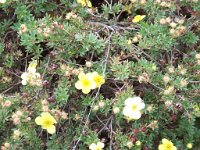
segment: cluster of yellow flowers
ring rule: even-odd
[[[27,85],[28,82],[30,85],[35,85],[40,86],[42,81],[41,82],[40,74],[36,72],[37,62],[38,61],[32,61],[29,65],[26,73],[25,71],[21,76],[22,80],[21,84],[22,82],[22,85]]]
[[[87,94],[93,89],[98,88],[103,84],[105,83],[105,80],[103,76],[101,76],[96,72],[88,73],[86,74],[82,72],[82,73],[79,74],[78,77],[79,80],[75,83],[75,87],[80,90],[83,90],[81,91],[85,94]]]
[[[96,143],[98,144],[92,143],[89,147],[89,149],[92,150],[102,150],[104,147],[105,146],[104,143],[100,142]]]
[[[37,125],[41,125],[42,128],[47,130],[48,133],[52,134],[56,132],[56,129],[54,124],[58,123],[57,122],[52,115],[48,112],[44,112],[40,114],[42,115],[40,116],[38,116],[35,120],[35,121]]]
[[[133,98],[129,98],[125,100],[125,106],[123,112],[124,116],[128,119],[128,121],[133,119],[136,120],[140,118],[141,116],[141,110],[145,108],[145,104],[144,103],[140,97],[135,97]]]
[[[78,4],[79,3],[84,7],[88,6],[86,7],[92,7],[92,3],[88,0],[77,0]]]

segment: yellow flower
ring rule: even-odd
[[[92,150],[102,150],[104,147],[104,143],[100,142],[96,143],[98,144],[92,143],[89,147],[89,149]]]
[[[6,0],[0,0],[0,3],[6,3]]]
[[[77,2],[81,4],[83,7],[87,6],[88,7],[92,7],[92,3],[88,0],[77,0]]]
[[[136,23],[139,22],[145,18],[145,15],[137,15],[133,18],[132,22]]]
[[[28,73],[26,72],[24,72],[21,76],[22,80],[21,84],[22,82],[22,85],[26,85],[27,83],[30,79],[30,77]]]
[[[162,139],[162,144],[159,145],[158,150],[177,150],[177,149],[173,144],[172,142],[166,139]]]
[[[187,146],[188,149],[192,149],[193,146],[192,143],[188,143]]]
[[[139,97],[133,97],[135,98],[130,98],[126,99],[125,104],[125,106],[123,112],[124,116],[126,116],[129,121],[133,119],[137,120],[138,119],[141,117],[141,110],[145,108],[145,104],[143,103],[141,98]]]
[[[105,83],[105,79],[96,72],[94,72],[92,73],[93,77],[93,78],[96,84],[96,88],[98,88],[103,84]]]
[[[92,73],[86,73],[88,74],[82,73],[80,73],[78,77],[79,80],[75,83],[75,87],[80,90],[81,89],[83,90],[81,91],[85,94],[88,94],[91,90],[96,88],[96,83],[94,81]]]
[[[28,72],[33,73],[37,72],[36,71],[37,63],[37,61],[33,60],[35,61],[33,61],[30,63],[28,68]]]
[[[47,132],[51,134],[55,133],[56,129],[54,125],[55,124],[57,123],[53,116],[49,113],[48,112],[45,112],[41,113],[41,116],[38,116],[35,120],[35,121],[37,125],[41,125],[42,128],[47,130]]]
[[[27,72],[25,72],[21,75],[22,81],[22,85],[27,85],[27,83],[31,84],[32,85],[40,85],[41,81],[41,77],[39,73],[36,72],[37,62],[38,61],[33,60],[35,61],[32,61],[29,65],[28,70],[27,68]]]

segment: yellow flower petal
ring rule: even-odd
[[[162,138],[162,143],[164,144],[168,144],[169,140],[168,140],[164,138],[163,140]]]
[[[80,90],[81,88],[82,90],[82,85],[80,81],[78,81],[75,83],[75,87]]]
[[[41,113],[42,118],[43,118],[47,119],[53,123],[57,123],[57,122],[52,115],[48,112],[45,112]]]
[[[43,123],[43,121],[42,116],[41,118],[40,116],[36,118],[35,121],[37,125],[42,125]]]
[[[133,111],[130,116],[130,118],[134,119],[135,120],[139,120],[137,119],[141,118],[141,112],[139,111]]]
[[[21,84],[22,82],[22,85],[26,85],[27,84],[27,80],[22,80]]]
[[[160,144],[158,148],[158,150],[165,150],[165,148],[163,144]]]
[[[56,129],[54,125],[52,125],[48,127],[47,130],[48,133],[52,134],[56,132]]]
[[[87,5],[88,7],[92,7],[92,3],[88,0],[87,1]]]
[[[172,150],[177,150],[177,149],[174,145]]]
[[[27,79],[28,74],[26,73],[28,72],[24,72],[23,74],[22,72],[21,78],[23,79]]]
[[[90,88],[83,88],[82,91],[84,94],[88,94],[91,90]]]
[[[90,150],[95,150],[97,146],[96,145],[95,143],[92,143],[89,147]]]
[[[81,80],[85,78],[86,77],[85,73],[81,73],[78,75],[78,79]]]
[[[100,142],[98,142],[97,145],[98,147],[103,148],[104,147],[104,143]]]

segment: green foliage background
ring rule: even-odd
[[[163,8],[152,0],[148,0],[143,5],[139,1],[133,4],[129,0],[113,1],[91,1],[93,5],[91,9],[83,7],[74,0],[36,0],[7,0],[6,4],[0,4],[0,89],[1,93],[0,104],[7,100],[12,102],[11,107],[4,107],[0,105],[0,146],[7,142],[11,144],[11,149],[46,149],[50,150],[65,149],[88,149],[89,144],[102,140],[105,144],[105,149],[128,149],[127,142],[132,141],[134,145],[137,140],[141,141],[141,147],[135,146],[129,149],[153,150],[157,148],[162,138],[170,139],[178,149],[185,150],[187,143],[193,143],[195,149],[199,147],[200,131],[200,112],[199,108],[200,92],[200,64],[195,56],[200,53],[199,42],[199,13],[200,3],[187,0],[167,2],[172,6]],[[35,124],[34,120],[42,111],[40,101],[44,99],[49,100],[49,109],[58,109],[68,113],[68,119],[59,121],[56,127],[56,134],[49,135]],[[99,90],[93,90],[90,94],[85,95],[75,88],[74,84],[78,80],[76,71],[81,68],[86,72],[95,71],[105,76],[106,82]],[[136,121],[127,122],[122,113],[125,99],[136,96],[140,96],[144,100],[146,107],[141,118]],[[41,87],[22,86],[20,76],[26,69],[31,60],[38,60],[37,70],[42,76],[43,83]],[[178,37],[173,37],[170,33],[171,26],[160,24],[160,19],[169,17],[174,18],[184,18],[184,26],[187,30]],[[14,125],[11,118],[12,114],[20,109],[23,113],[20,125]],[[147,15],[140,23],[130,22],[135,15]],[[13,139],[13,132],[18,128],[21,133],[20,139]],[[138,77],[146,73],[148,82],[139,82]],[[168,95],[162,94],[170,85],[175,89]],[[72,72],[66,75],[67,69],[62,69],[62,65],[72,68]],[[77,16],[66,20],[66,15],[72,12]],[[167,84],[162,80],[166,74],[171,78]],[[27,27],[27,31],[22,33],[20,28],[23,23]],[[143,37],[134,43],[133,38],[139,34]],[[85,65],[85,61],[91,61],[93,65],[89,68]],[[151,129],[150,125],[157,120],[157,127]],[[181,87],[181,80],[187,80],[188,84]],[[119,113],[113,113],[115,107],[119,108]],[[99,107],[99,102],[106,103],[103,107]],[[187,71],[181,74],[181,66]],[[174,67],[174,72],[169,72],[170,67]],[[32,119],[26,122],[27,117]],[[170,101],[170,106],[165,105]],[[98,110],[93,109],[98,106]]]

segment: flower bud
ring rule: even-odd
[[[173,29],[174,28],[178,25],[174,22],[171,22],[170,25]]]
[[[200,60],[197,60],[197,65],[200,65]]]
[[[42,102],[42,105],[48,105],[48,101],[46,100],[42,100],[41,104]]]
[[[12,101],[6,100],[4,104],[5,107],[10,107],[12,103],[10,102]]]
[[[30,121],[31,119],[31,117],[27,117],[26,120],[26,121]]]
[[[143,74],[138,76],[138,80],[141,84],[143,82],[146,83],[150,81],[150,80],[147,73],[143,73]]]
[[[67,119],[68,118],[68,114],[66,112],[62,112],[61,115],[62,119]]]
[[[131,39],[127,40],[127,44],[129,45],[133,42],[130,40]]]
[[[113,108],[114,115],[115,114],[116,114],[120,112],[120,109],[117,107]]]
[[[5,144],[4,142],[4,147],[8,149],[10,148],[10,143],[6,142]]]
[[[162,2],[159,4],[163,7],[166,7],[167,3],[163,1],[164,2]]]
[[[170,29],[170,33],[171,35],[175,35],[176,31],[175,29]]]
[[[161,0],[155,0],[155,2],[156,4],[161,3]]]
[[[128,141],[126,145],[129,149],[133,147],[133,143],[130,141],[129,142]]]
[[[105,106],[105,102],[101,101],[100,103],[99,101],[99,107],[103,108]]]
[[[20,118],[17,117],[13,119],[13,123],[16,125],[18,125],[20,122]]]
[[[91,65],[93,65],[91,61],[86,61],[86,65],[85,63],[86,67],[88,67],[89,68],[93,66]]]
[[[178,24],[181,25],[184,23],[184,19],[180,19],[179,21],[178,19]]]
[[[136,43],[140,40],[136,37],[135,37],[132,39],[133,43]]]
[[[181,26],[177,28],[179,29],[177,30],[181,33],[179,34],[182,34],[186,32],[186,27],[185,26]]]
[[[81,118],[79,114],[76,114],[75,116],[75,120],[79,120]]]
[[[167,100],[165,103],[165,105],[167,108],[171,106],[172,105],[172,101]]]
[[[195,55],[196,60],[197,59],[200,59],[200,53],[199,53]]]
[[[18,139],[20,137],[21,133],[19,130],[14,130],[13,137],[14,139]]]
[[[16,113],[18,117],[21,117],[22,116],[22,112],[18,110]]]
[[[93,106],[93,111],[98,111],[99,110],[99,106],[98,105],[94,105],[96,106]]]
[[[187,86],[188,82],[186,79],[182,79],[180,83],[181,87],[183,87]]]
[[[172,66],[168,68],[168,72],[170,73],[174,73],[174,67]]]
[[[174,86],[172,86],[168,87],[168,88],[164,90],[163,94],[165,95],[169,95],[173,93],[174,91]]]
[[[170,23],[171,22],[171,18],[169,17],[167,17],[166,20],[167,23]]]
[[[20,33],[25,33],[27,30],[27,28],[25,24],[21,24],[20,29]]]
[[[139,2],[143,5],[146,4],[146,0],[142,0]]]
[[[148,105],[147,107],[147,111],[152,112],[153,110],[153,105]]]
[[[165,24],[167,23],[166,20],[167,19],[161,18],[160,20],[160,24],[164,25]]]
[[[142,39],[142,35],[141,34],[137,34],[136,36],[140,41]]]
[[[139,146],[141,146],[141,142],[140,141],[136,141],[136,145]]]
[[[187,146],[188,149],[192,149],[193,146],[192,143],[188,143]]]
[[[40,34],[44,31],[40,28],[37,28],[37,33]]]
[[[166,84],[170,81],[170,77],[167,75],[166,74],[163,78],[164,83]]]

